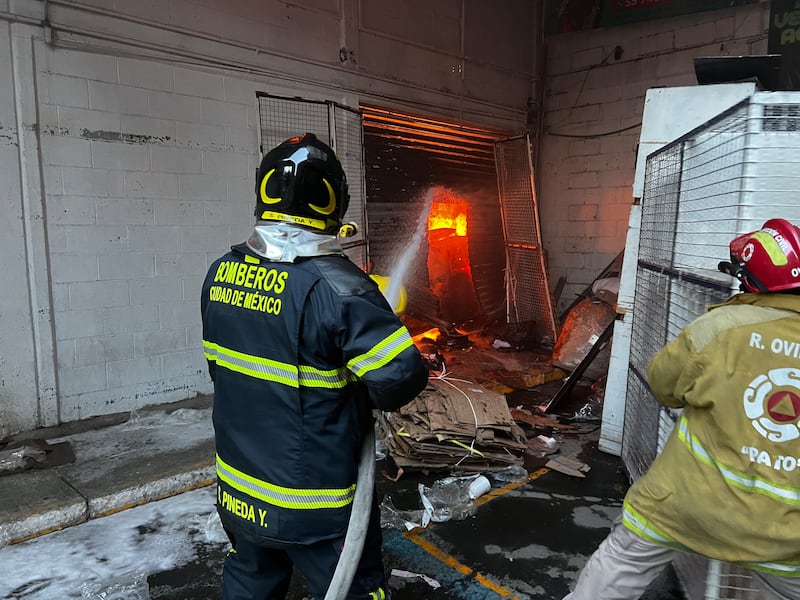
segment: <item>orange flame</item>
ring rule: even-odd
[[[431,231],[439,229],[450,229],[455,231],[455,235],[460,236],[467,236],[467,207],[465,203],[435,203],[431,207],[428,219],[428,230]]]
[[[412,341],[416,344],[420,342],[427,341],[438,341],[442,334],[441,330],[437,328],[432,328],[420,334],[416,335],[412,337]]]

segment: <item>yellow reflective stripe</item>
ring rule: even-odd
[[[800,505],[800,488],[780,485],[758,477],[737,471],[720,463],[705,449],[700,441],[688,431],[688,422],[683,415],[679,422],[679,428],[678,435],[693,456],[702,462],[718,470],[727,483],[742,490],[767,496],[783,503],[796,506]]]
[[[386,596],[384,591],[382,587],[377,590],[378,591],[370,592],[370,600],[385,600]]]
[[[298,378],[298,368],[293,365],[243,353],[203,340],[205,357],[219,366],[246,375],[259,379],[281,383],[295,388],[299,387]]]
[[[311,387],[335,389],[344,388],[348,383],[358,380],[348,369],[342,368],[330,370],[323,370],[313,367],[305,365],[299,365],[299,382],[302,387]]]
[[[800,575],[800,563],[796,562],[785,563],[767,562],[754,563],[748,562],[743,562],[739,563],[736,563],[748,568],[781,576],[788,576],[792,577]]]
[[[292,509],[315,509],[338,508],[351,504],[354,496],[356,485],[354,484],[346,488],[336,489],[302,489],[279,486],[253,477],[228,465],[217,454],[216,459],[216,469],[218,478],[227,484],[252,498],[280,507]]]
[[[257,258],[253,257],[249,255],[245,255],[243,260],[247,263],[254,264],[260,264],[260,260]]]
[[[387,364],[397,356],[404,350],[413,344],[411,337],[407,329],[403,326],[381,341],[367,352],[350,360],[347,364],[348,368],[359,377],[363,377],[365,373],[379,368]]]
[[[688,548],[680,544],[652,525],[625,501],[623,505],[622,523],[629,529],[641,537],[656,544],[672,548],[679,551],[690,552]]]
[[[293,365],[235,351],[204,340],[205,357],[220,366],[245,375],[264,380],[275,381],[295,388],[299,386],[315,388],[340,389],[357,379],[348,369],[344,368],[326,370],[304,365],[297,367]]]

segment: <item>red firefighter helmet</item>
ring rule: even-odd
[[[741,291],[756,293],[778,292],[800,287],[800,229],[784,219],[777,218],[766,221],[760,230],[741,235],[733,239],[729,244],[731,261],[718,263],[720,270],[733,276],[741,281]]]

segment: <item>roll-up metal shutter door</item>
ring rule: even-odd
[[[474,286],[483,322],[506,319],[504,283],[505,254],[494,155],[494,141],[508,137],[507,132],[443,121],[369,105],[362,105],[366,169],[367,215],[369,223],[369,249],[375,272],[390,274],[417,229],[430,189],[438,187],[446,188],[468,204],[468,248]],[[436,317],[437,301],[429,287],[427,264],[427,240],[423,239],[414,253],[404,283],[409,292],[409,311],[423,317]]]

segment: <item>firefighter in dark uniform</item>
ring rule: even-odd
[[[356,486],[360,448],[368,428],[373,427],[372,410],[394,411],[412,400],[427,385],[428,371],[409,334],[370,277],[346,259],[337,237],[348,202],[347,180],[341,165],[331,148],[309,133],[284,142],[265,155],[256,174],[256,226],[250,238],[211,264],[202,289],[203,346],[214,388],[213,422],[216,434],[217,508],[232,545],[223,568],[222,597],[226,599],[285,599],[294,567],[304,575],[312,596],[323,599],[341,554]],[[381,600],[387,597],[376,494],[364,549],[347,598]]]

